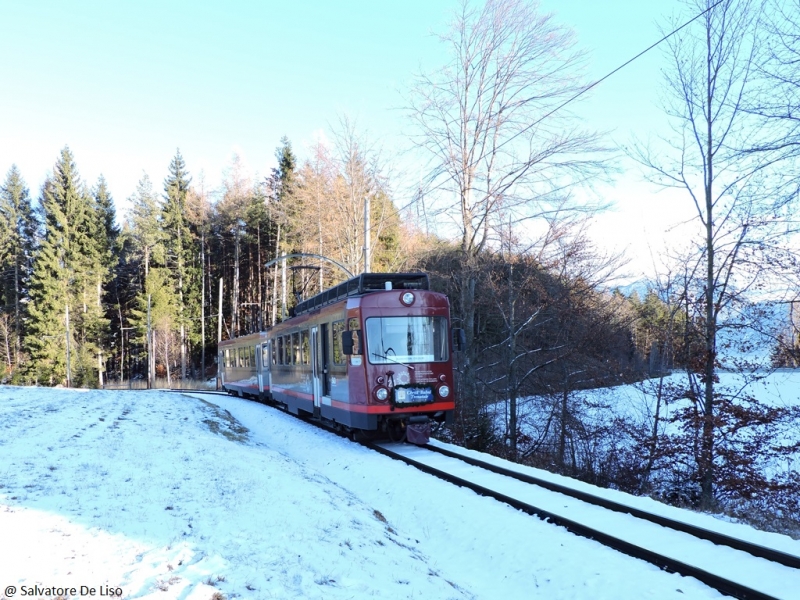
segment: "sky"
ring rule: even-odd
[[[434,33],[445,31],[455,0],[380,2],[360,0],[285,2],[210,1],[206,2],[116,2],[80,0],[70,3],[52,1],[0,2],[0,174],[17,164],[34,197],[64,146],[70,146],[83,180],[92,185],[104,174],[121,215],[143,172],[158,185],[166,176],[170,160],[179,148],[196,183],[213,192],[236,153],[253,174],[267,175],[275,165],[274,153],[283,136],[288,136],[301,160],[314,140],[330,136],[344,114],[389,157],[408,149],[409,123],[402,110],[413,75],[439,66],[445,57]],[[627,0],[599,4],[577,0],[541,0],[541,11],[552,12],[559,23],[574,30],[579,46],[588,52],[587,79],[598,79],[659,39],[663,17],[683,10],[680,2],[646,3]],[[664,223],[688,218],[688,202],[676,202],[674,195],[660,194],[642,180],[641,169],[622,156],[612,162],[619,172],[613,182],[597,186],[594,193],[615,206],[600,218],[592,233],[605,248],[627,249],[636,260],[632,272],[646,270],[648,252],[661,248]],[[606,81],[572,109],[592,128],[608,132],[609,142],[620,146],[658,133],[666,124],[659,102],[663,56],[655,50]]]
[[[0,530],[10,543],[0,544],[0,588],[9,598],[57,596],[53,594],[22,594],[34,585],[95,588],[95,598],[118,590],[122,598],[208,600],[217,591],[225,598],[294,598],[313,599],[390,598],[466,600],[557,598],[568,600],[705,600],[724,596],[694,579],[671,574],[493,500],[445,482],[263,404],[232,397],[148,391],[85,390],[0,386]],[[774,597],[795,598],[800,576],[795,570],[672,532],[621,513],[614,514],[532,486],[514,484],[505,493],[760,590]],[[631,496],[437,442],[441,446],[606,498],[799,556],[800,541],[720,518],[663,505],[649,498]],[[800,384],[796,373],[775,374],[759,393],[773,402],[797,403]],[[631,385],[614,397],[647,402]],[[462,465],[460,476],[473,479],[473,470]]]

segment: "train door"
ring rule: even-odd
[[[255,348],[255,364],[252,366],[255,368],[257,375],[257,379],[258,391],[261,395],[264,391],[264,365],[262,359],[262,345],[258,344]]]
[[[311,366],[312,388],[314,411],[314,416],[319,416],[320,412],[322,389],[322,367],[321,353],[319,350],[319,328],[315,326],[311,328],[311,338],[310,342],[311,350]]]
[[[261,387],[260,390],[262,394],[266,391],[271,392],[271,361],[272,351],[271,353],[272,340],[267,340],[262,345],[260,378],[259,383]]]
[[[330,326],[326,323],[321,324],[320,339],[321,368],[322,390],[322,396],[330,396],[330,367],[329,338],[328,331]]]

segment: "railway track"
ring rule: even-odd
[[[800,590],[800,557],[789,554],[612,501],[432,445],[423,447],[386,443],[365,443],[367,447],[442,479],[505,503],[517,509],[564,527],[575,534],[592,539],[621,552],[646,561],[664,570],[695,578],[726,595],[745,600],[772,600],[786,597],[787,581],[795,581],[794,590]],[[695,557],[689,563],[684,557],[685,553]],[[639,522],[631,527],[631,518]],[[580,521],[573,517],[580,512]]]
[[[176,388],[171,388],[162,390],[177,393],[188,393],[199,394],[218,395],[222,395],[227,397],[231,396],[228,392],[219,390],[193,389],[188,388],[184,389]]]
[[[800,557],[642,510],[504,467],[432,444],[422,447],[399,443],[381,442],[360,442],[366,447],[456,485],[470,489],[481,495],[493,498],[524,512],[563,527],[571,532],[652,564],[663,570],[694,578],[726,595],[744,600],[782,600],[790,597],[780,591],[787,588],[787,578],[794,582],[794,590],[800,590]],[[688,546],[709,557],[702,564],[692,564],[680,558]],[[662,537],[666,530],[671,537],[667,549],[655,547],[647,537]],[[585,516],[586,506],[595,511],[593,518],[577,520],[567,515],[578,510]],[[630,529],[639,532],[639,540],[624,529],[630,526],[630,517],[646,523]],[[172,390],[178,392],[229,395],[222,391]],[[312,420],[305,420],[310,424],[339,435],[346,436]]]

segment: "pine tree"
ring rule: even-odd
[[[278,167],[272,170],[272,175],[266,180],[270,201],[269,217],[275,224],[273,245],[275,257],[279,256],[295,245],[298,241],[297,230],[291,226],[297,224],[296,213],[297,207],[294,202],[296,159],[288,139],[285,135],[281,140],[281,145],[276,151],[276,157],[278,161]],[[272,280],[271,325],[276,323],[278,314],[277,305],[278,271],[280,266],[276,264],[273,269]],[[285,276],[283,283],[282,315],[286,310]]]
[[[163,208],[152,188],[152,183],[145,173],[138,183],[136,192],[129,199],[131,206],[129,221],[129,229],[133,247],[137,253],[143,269],[142,276],[142,282],[147,277],[151,264],[165,265],[164,232],[161,224]]]
[[[4,356],[8,370],[13,371],[20,365],[26,306],[25,300],[32,269],[37,223],[32,209],[28,190],[16,165],[12,165],[0,190],[0,317],[5,325],[5,339],[1,340],[4,347],[0,356]]]
[[[93,191],[93,196],[95,204],[95,210],[100,220],[102,235],[98,241],[102,251],[105,256],[109,268],[113,268],[115,262],[114,258],[116,242],[120,233],[120,230],[116,223],[116,212],[113,200],[108,189],[106,179],[101,175],[98,180],[97,184]]]
[[[169,167],[169,175],[164,183],[165,195],[165,203],[163,207],[163,227],[166,238],[165,244],[166,252],[166,265],[172,271],[177,288],[178,312],[178,325],[180,332],[181,379],[185,379],[187,374],[187,339],[190,332],[189,327],[194,316],[187,306],[199,306],[199,290],[200,273],[196,258],[199,253],[196,250],[187,215],[187,200],[191,179],[186,169],[184,161],[178,149]],[[192,303],[193,298],[198,302]]]
[[[96,289],[91,292],[92,301],[87,303],[86,318],[86,333],[95,344],[94,353],[96,357],[99,383],[103,384],[103,374],[105,370],[105,360],[108,355],[112,337],[111,325],[115,312],[114,291],[116,287],[116,270],[119,260],[119,250],[116,246],[120,231],[116,223],[116,210],[105,179],[101,174],[92,193],[92,204],[88,212],[91,222],[87,224],[87,231],[91,231],[91,241],[87,250],[92,258],[90,268],[96,275]],[[88,361],[83,369],[91,371]],[[90,354],[85,354],[87,361],[91,359]]]
[[[175,346],[180,344],[180,340],[176,333],[178,327],[180,307],[171,271],[163,267],[153,267],[149,271],[141,293],[137,299],[135,308],[131,309],[130,320],[136,334],[136,341],[146,347],[151,348],[147,339],[148,323],[148,303],[150,310],[149,319],[154,347],[149,350],[154,353],[154,366],[162,365],[168,380],[171,384],[170,365],[174,362]]]
[[[86,386],[95,385],[102,370],[102,343],[109,327],[102,305],[102,285],[109,272],[103,261],[102,225],[93,199],[82,184],[70,150],[64,147],[51,175],[43,186],[40,201],[44,222],[44,236],[35,260],[31,284],[28,334],[24,339],[31,356],[29,379],[38,383],[54,384],[63,382]],[[67,369],[67,355],[71,363]]]

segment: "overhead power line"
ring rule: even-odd
[[[727,0],[719,0],[705,10],[667,34],[657,41],[593,83],[586,87],[540,118],[504,142],[498,145],[498,149],[522,134],[534,127],[553,114],[578,98],[639,58],[693,22],[712,10],[717,6]]]

